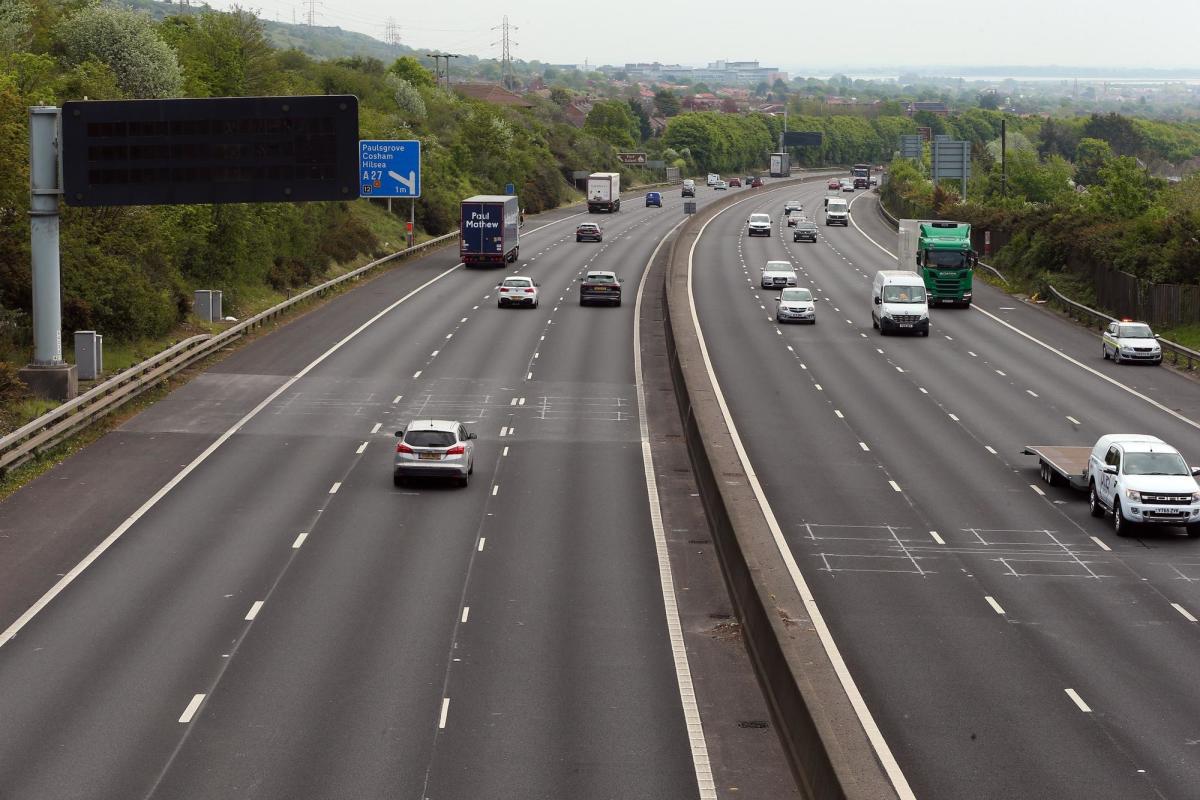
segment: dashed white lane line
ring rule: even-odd
[[[414,379],[415,379],[419,378],[423,370],[419,370],[414,373],[413,378]]]
[[[978,357],[977,354],[972,351],[967,351],[970,356],[973,357]]]
[[[999,603],[991,596],[985,596],[985,599],[997,614],[1002,615],[1006,615],[1006,613]]]
[[[919,387],[919,391],[924,394],[928,394],[928,391],[923,387]]]
[[[532,372],[528,372],[526,378],[526,380],[532,380]]]
[[[945,543],[944,539],[939,535],[937,531],[931,531],[929,532],[931,537],[936,543],[940,545],[944,545]]]
[[[902,373],[905,371],[902,367],[896,366],[896,370],[901,373]]]
[[[509,451],[509,447],[505,446],[502,453],[502,456],[505,457],[507,456]]]
[[[520,406],[524,406],[526,402],[526,398],[522,397],[518,398],[518,405]]]
[[[1035,484],[1030,484],[1030,488],[1031,488],[1040,496],[1045,496],[1045,493]]]
[[[302,546],[308,535],[308,532],[302,532],[297,536],[292,545],[292,549],[298,549]]]
[[[878,354],[884,354],[884,350],[880,349],[881,348],[876,348]]]
[[[466,322],[468,319],[468,317],[464,317],[460,319],[460,324]]]
[[[948,414],[948,415],[950,419],[956,422],[960,421],[958,417],[955,414],[952,413]]]
[[[398,395],[393,399],[392,404],[397,404],[402,400],[403,396],[404,395]]]
[[[1035,398],[1040,397],[1037,393],[1032,390],[1026,388],[1026,392],[1031,396]]]
[[[257,616],[264,604],[264,601],[260,600],[254,602],[244,618],[247,621],[253,621]]]
[[[840,419],[844,419],[844,417],[843,413],[839,410],[835,409],[834,412],[836,416]]]
[[[888,483],[892,487],[894,491],[898,492],[902,491],[898,484],[893,480],[889,480]]]
[[[464,606],[461,616],[461,623],[466,623],[468,620],[470,610],[470,606]]]
[[[443,697],[438,726],[439,729],[445,729],[447,722],[449,706],[450,706],[450,698]]]
[[[1066,687],[1065,692],[1083,713],[1092,713],[1092,709],[1084,701],[1074,689]]]
[[[336,494],[342,485],[341,482],[335,482],[331,487],[328,493],[331,494]]]
[[[1190,622],[1195,623],[1198,621],[1196,617],[1192,615],[1189,611],[1177,603],[1172,602],[1171,606]]]
[[[794,352],[794,350],[793,346],[789,345],[787,345],[787,349],[792,352]]]
[[[481,553],[484,549],[486,540],[486,537],[481,537],[477,546],[477,551]]]
[[[491,491],[492,496],[496,496],[498,493],[499,486],[495,484],[492,488],[492,493]]]
[[[433,351],[432,351],[430,356],[431,358],[435,357],[439,354],[440,350],[435,350]]]
[[[1068,421],[1075,425],[1081,425],[1080,421],[1076,419],[1072,416],[1068,415],[1066,418]]]
[[[865,452],[869,452],[870,450],[869,446],[864,442],[859,441],[859,444],[860,448]]]
[[[381,422],[375,423],[370,432],[373,434],[378,433],[381,427]]]
[[[994,455],[998,454],[996,450],[990,446],[985,445],[985,449],[991,454]]]
[[[356,454],[360,455],[364,452],[368,445],[368,442],[364,442],[356,449]]]
[[[1111,548],[1102,540],[1095,536],[1090,537],[1103,551],[1111,551]]]
[[[823,391],[823,387],[819,384],[814,384],[815,387],[817,391]]]
[[[185,724],[190,723],[195,715],[206,696],[205,694],[195,694],[184,710],[183,714],[179,717],[178,722]]]
[[[1006,374],[1003,370],[996,369],[995,371],[998,375],[1002,376],[1006,376]]]

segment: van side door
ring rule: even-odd
[[[1103,502],[1110,508],[1115,508],[1114,502],[1116,497],[1121,458],[1120,450],[1114,445],[1109,448],[1104,461],[1105,470],[1101,473],[1098,492]],[[1110,467],[1116,467],[1117,475],[1110,472]]]

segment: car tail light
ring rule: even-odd
[[[461,455],[465,454],[465,449],[464,445],[459,444],[451,447],[446,451],[446,455]]]
[[[510,290],[507,289],[509,288],[501,287],[499,291],[502,293],[506,293]]]
[[[534,289],[532,288],[526,288],[524,293],[530,294],[534,293]]]
[[[402,441],[397,444],[396,452],[410,454],[414,453],[413,449]]]

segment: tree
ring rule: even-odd
[[[34,7],[24,0],[4,0],[0,5],[0,55],[21,51],[27,48],[32,38],[32,23],[35,13]]]
[[[989,91],[979,95],[978,102],[979,107],[986,110],[998,110],[1000,106],[999,97],[995,91]]]
[[[397,59],[387,68],[388,72],[416,87],[433,87],[435,83],[432,73],[427,69],[413,56],[404,56]]]
[[[1075,179],[1078,184],[1088,186],[1100,181],[1100,170],[1113,159],[1113,151],[1107,142],[1099,139],[1085,137],[1080,139],[1075,152],[1076,175]]]
[[[712,89],[704,82],[697,82],[692,87],[692,94],[712,93]]]
[[[409,122],[422,119],[426,116],[427,110],[421,94],[413,84],[393,73],[388,73],[385,79],[402,117]]]
[[[1155,192],[1153,182],[1133,157],[1121,156],[1110,161],[1099,169],[1100,182],[1091,187],[1088,196],[1088,204],[1093,212],[1099,216],[1124,220],[1131,220],[1140,216],[1150,208]]]
[[[596,103],[586,117],[584,129],[617,148],[633,148],[640,137],[640,130],[628,104],[617,100],[604,100]]]
[[[206,11],[198,16],[177,16],[166,19],[163,26],[163,34],[176,49],[187,80],[188,93],[193,95],[223,97],[272,95],[283,91],[273,49],[267,39],[261,21],[250,11],[236,7],[229,12]]]
[[[555,87],[550,90],[550,100],[560,107],[564,108],[571,103],[574,97],[574,93],[570,90],[562,87]]]
[[[760,81],[755,88],[753,92],[755,96],[765,98],[770,92],[770,85],[765,81]]]
[[[1039,140],[1038,149],[1039,156],[1044,159],[1054,155],[1069,158],[1075,153],[1078,142],[1078,137],[1070,128],[1067,123],[1048,118],[1042,123],[1038,136]]]
[[[121,8],[102,6],[89,6],[70,16],[59,25],[58,32],[67,64],[73,66],[93,58],[112,68],[122,92],[133,98],[160,98],[177,96],[183,87],[182,74],[175,53],[156,31],[149,15]]]
[[[668,89],[659,89],[655,91],[654,102],[656,108],[661,116],[669,118],[679,114],[681,110],[680,99],[674,92]]]
[[[1082,136],[1102,140],[1109,144],[1114,154],[1121,156],[1127,155],[1136,156],[1140,151],[1143,144],[1143,137],[1131,119],[1116,113],[1110,113],[1106,115],[1092,114],[1083,128]]]
[[[627,101],[631,112],[637,123],[639,130],[639,138],[641,142],[650,139],[653,133],[648,114],[640,101],[632,98]]]

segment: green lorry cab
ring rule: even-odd
[[[923,278],[931,304],[951,304],[962,307],[970,306],[973,296],[973,271],[978,262],[977,253],[972,249],[970,223],[905,219],[900,221],[899,236],[899,250],[902,267],[911,267]]]

